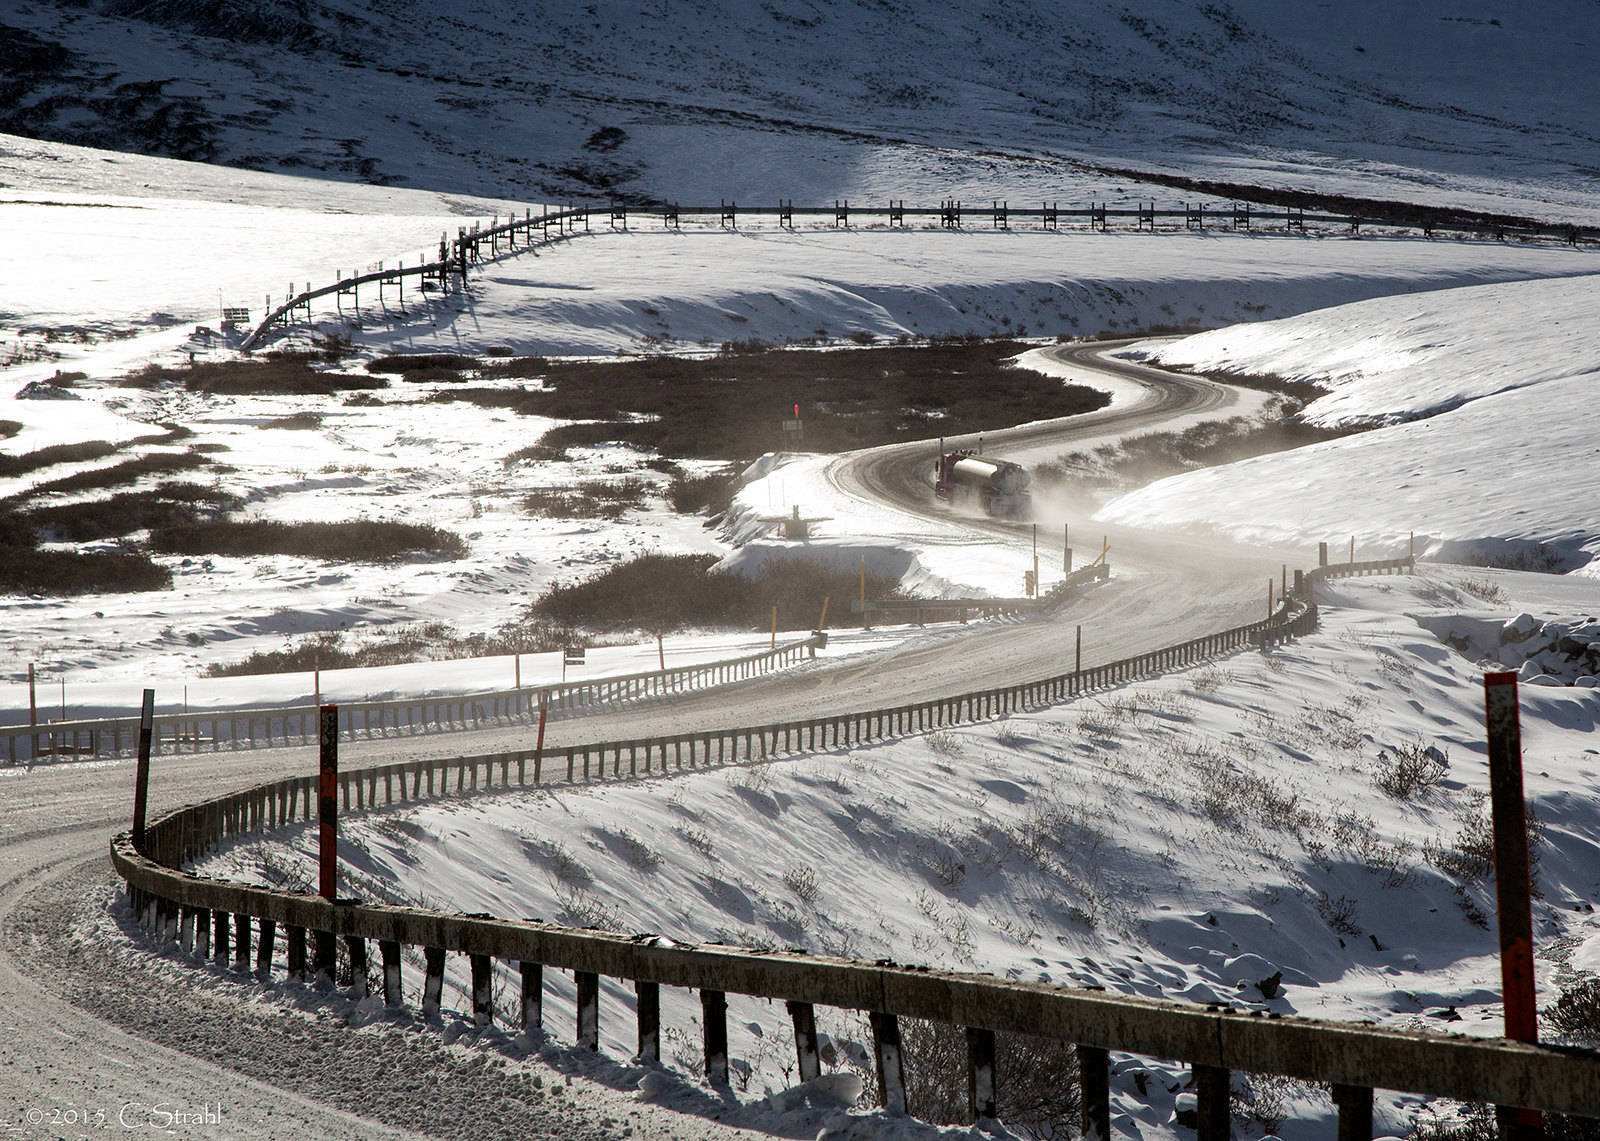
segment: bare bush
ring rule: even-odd
[[[937,755],[950,758],[962,756],[965,751],[965,744],[958,736],[947,730],[940,730],[927,734],[925,739],[929,749]]]
[[[1499,605],[1509,602],[1509,596],[1503,587],[1487,578],[1469,579],[1452,580],[1451,585],[1466,594],[1487,603]]]
[[[1213,664],[1209,664],[1194,675],[1193,686],[1196,693],[1203,695],[1210,695],[1236,680],[1232,672]]]
[[[590,892],[567,885],[552,879],[551,887],[558,906],[558,919],[567,926],[597,929],[616,932],[624,928],[624,917],[620,908]]]
[[[996,1037],[995,1070],[998,1117],[1023,1135],[1044,1138],[1067,1138],[1077,1134],[1081,1104],[1076,1057],[1072,1045],[1062,1040],[999,1032]],[[899,1021],[907,1085],[907,1110],[917,1118],[938,1124],[972,1124],[968,1087],[968,1051],[965,1029],[949,1024],[909,1018]]]
[[[1548,1026],[1573,1043],[1600,1048],[1600,978],[1589,978],[1563,990],[1555,1002],[1543,1012]]]
[[[715,859],[715,847],[711,835],[702,828],[688,828],[680,826],[675,829],[678,836],[687,844],[708,860]]]
[[[1404,838],[1390,842],[1385,840],[1372,816],[1348,810],[1334,815],[1329,825],[1334,844],[1346,853],[1355,861],[1381,877],[1384,886],[1388,888],[1402,887],[1411,880],[1416,846]]]
[[[1447,774],[1447,755],[1418,739],[1380,751],[1377,770],[1372,781],[1381,793],[1399,800],[1409,801],[1435,789]]]
[[[1480,793],[1455,813],[1456,830],[1452,836],[1429,841],[1424,847],[1425,858],[1442,872],[1463,883],[1473,883],[1486,879],[1494,870],[1494,856],[1492,822],[1487,806],[1487,798]]]
[[[662,861],[658,852],[627,828],[622,828],[613,833],[608,833],[609,843],[630,866],[643,871],[653,871],[660,866]]]
[[[1414,676],[1415,669],[1411,662],[1397,654],[1391,653],[1380,653],[1378,659],[1378,669],[1385,682],[1397,688],[1405,688]]]
[[[797,899],[808,906],[814,906],[820,895],[820,890],[814,869],[808,865],[797,865],[787,868],[782,875],[782,882]]]
[[[537,858],[546,864],[549,874],[562,883],[576,887],[583,887],[592,882],[592,877],[587,868],[576,858],[562,841],[554,840],[533,839],[526,842],[526,848]]]
[[[1357,908],[1356,901],[1347,896],[1330,897],[1326,892],[1320,892],[1315,905],[1318,914],[1331,929],[1340,934],[1356,937],[1362,933],[1362,929],[1356,924]]]

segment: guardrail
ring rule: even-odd
[[[852,206],[847,200],[830,206],[746,205],[725,201],[714,207],[662,203],[640,206],[574,207],[552,211],[545,205],[537,216],[527,207],[522,217],[459,228],[456,238],[441,237],[438,258],[408,267],[401,265],[338,279],[331,285],[290,293],[276,307],[268,294],[264,319],[240,342],[244,352],[257,347],[274,326],[288,324],[299,311],[310,317],[314,300],[352,294],[358,309],[360,287],[371,286],[401,285],[409,277],[418,278],[422,289],[450,290],[457,278],[464,286],[471,266],[491,257],[572,236],[580,226],[589,233],[591,214],[608,219],[609,228],[627,230],[629,214],[660,217],[663,227],[678,228],[683,218],[716,218],[723,228],[737,228],[739,216],[775,218],[783,228],[793,229],[797,218],[825,219],[835,227],[850,228],[852,218],[880,218],[892,228],[908,227],[908,220],[937,220],[940,229],[963,230],[974,224],[1009,231],[1012,221],[1036,220],[1041,231],[1056,231],[1075,224],[1105,233],[1114,221],[1135,220],[1135,231],[1162,232],[1157,223],[1181,223],[1185,232],[1216,228],[1245,232],[1264,227],[1305,235],[1308,225],[1336,227],[1357,235],[1364,229],[1421,230],[1429,239],[1438,234],[1524,240],[1555,240],[1570,244],[1600,240],[1600,229],[1570,225],[1513,225],[1470,218],[1421,221],[1400,215],[1307,213],[1302,208],[1272,208],[1238,200],[1219,210],[1203,203],[1158,209],[1153,201],[1128,209],[1092,203],[1082,208],[1042,202],[1038,207],[1015,207],[996,199],[987,206],[950,199],[936,207],[912,206],[891,199],[887,205]]]
[[[333,977],[339,939],[345,946],[356,996],[366,997],[368,941],[379,943],[385,1002],[401,1004],[402,947],[424,949],[423,1013],[438,1016],[448,953],[470,959],[473,1020],[485,1026],[496,1020],[493,979],[496,960],[514,965],[522,986],[513,1020],[528,1028],[542,1027],[545,969],[571,970],[576,983],[575,1038],[580,1046],[599,1049],[599,980],[602,975],[634,982],[640,1058],[660,1061],[660,986],[700,991],[706,1075],[714,1085],[728,1080],[726,997],[730,993],[784,1001],[793,1022],[800,1079],[820,1074],[815,1006],[868,1011],[882,1104],[902,1112],[907,1105],[898,1020],[911,1016],[966,1027],[973,1116],[995,1116],[997,1034],[1018,1033],[1073,1042],[1080,1070],[1084,1131],[1110,1136],[1110,1050],[1188,1060],[1196,1077],[1200,1139],[1219,1141],[1229,1136],[1228,1098],[1232,1071],[1269,1072],[1333,1085],[1341,1141],[1371,1136],[1374,1087],[1600,1117],[1600,1053],[1238,1011],[880,962],[670,942],[661,939],[300,895],[197,877],[180,868],[223,840],[315,818],[316,777],[278,781],[170,813],[150,826],[139,850],[126,832],[112,840],[111,857],[144,927],[160,942],[268,978],[281,927],[289,978]],[[812,720],[565,748],[548,774],[540,751],[392,764],[340,774],[336,794],[346,810],[425,799],[468,790],[608,777],[629,776],[793,755],[997,716],[1246,647],[1268,646],[1316,628],[1315,583],[1341,577],[1413,570],[1412,559],[1324,566],[1296,577],[1298,587],[1271,618],[1071,674],[898,707]]]
[[[354,702],[339,705],[340,738],[351,740],[413,735],[528,722],[536,718],[542,701],[547,703],[550,717],[566,717],[613,708],[618,704],[669,696],[705,687],[740,681],[792,664],[826,643],[815,634],[758,653],[693,665],[551,685],[536,685],[464,695]],[[154,718],[152,753],[183,753],[312,744],[316,739],[316,704],[279,707],[160,714]],[[128,755],[137,745],[139,718],[129,717],[0,726],[6,760],[11,765],[50,761],[95,759]]]

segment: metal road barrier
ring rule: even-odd
[[[554,718],[609,710],[625,703],[654,699],[760,676],[812,656],[825,642],[814,635],[744,656],[661,670],[548,685],[537,685],[465,695],[390,699],[340,704],[340,738],[348,740],[408,736],[535,721],[543,701]],[[210,752],[313,744],[317,739],[316,704],[267,708],[165,713],[154,717],[153,751],[157,754]],[[68,760],[87,760],[130,755],[138,742],[138,716],[0,726],[4,762],[13,765]]]
[[[599,979],[604,976],[633,982],[641,1058],[659,1062],[661,985],[700,991],[707,1080],[717,1086],[728,1081],[726,995],[737,994],[784,1001],[792,1019],[801,1081],[820,1073],[816,1005],[869,1012],[882,1104],[896,1111],[907,1105],[899,1019],[927,1019],[965,1027],[973,1115],[994,1116],[997,1036],[1014,1032],[1073,1043],[1080,1072],[1084,1131],[1110,1136],[1110,1050],[1185,1060],[1194,1068],[1201,1141],[1228,1138],[1231,1072],[1268,1072],[1332,1085],[1341,1141],[1371,1136],[1374,1088],[1600,1117],[1600,1053],[1242,1011],[889,963],[680,943],[644,936],[302,895],[194,876],[181,868],[224,841],[317,818],[317,777],[284,779],[170,813],[150,826],[139,848],[127,832],[111,841],[111,859],[145,928],[158,943],[268,979],[281,931],[290,979],[332,978],[337,939],[347,947],[356,997],[366,997],[369,942],[379,944],[385,1002],[401,1005],[402,947],[424,949],[423,1013],[438,1016],[447,954],[468,956],[473,1018],[541,1028],[545,970],[571,971],[576,982],[575,1041],[599,1049]],[[1413,571],[1412,559],[1328,565],[1295,575],[1298,586],[1268,619],[1069,674],[905,706],[797,722],[462,758],[405,762],[340,773],[332,793],[347,811],[468,792],[632,777],[799,755],[1001,716],[1249,647],[1266,648],[1317,628],[1316,584],[1327,579]],[[494,1009],[495,961],[514,965],[522,986],[513,1011]]]

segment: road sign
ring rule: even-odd
[[[564,665],[584,665],[586,660],[586,647],[580,644],[566,646],[564,650]]]

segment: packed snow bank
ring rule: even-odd
[[[1272,372],[1329,382],[1335,391],[1309,408],[1323,422],[1437,414],[1333,441],[1162,480],[1110,502],[1097,518],[1142,527],[1212,530],[1250,541],[1356,539],[1360,551],[1404,553],[1411,532],[1426,538],[1426,553],[1444,560],[1561,571],[1592,567],[1600,546],[1600,466],[1593,462],[1600,433],[1600,404],[1595,401],[1599,363],[1581,311],[1600,301],[1600,276],[1558,283],[1519,283],[1365,302],[1265,325],[1222,330],[1154,348],[1150,354],[1162,361],[1243,372]]]
[[[1343,582],[1328,590],[1321,631],[1266,656],[1249,652],[1089,699],[981,725],[788,762],[659,780],[404,807],[350,819],[340,837],[352,891],[406,903],[448,900],[453,910],[541,916],[694,942],[711,939],[981,970],[1008,977],[1250,1009],[1490,1035],[1501,1032],[1493,883],[1483,845],[1487,781],[1479,669],[1418,626],[1418,617],[1482,612],[1453,571]],[[1529,801],[1541,822],[1535,923],[1542,1002],[1585,970],[1570,952],[1600,934],[1594,907],[1600,690],[1525,689],[1522,704]],[[1115,1053],[1113,1107],[1124,1135],[1183,1136],[1174,1123],[1184,1064]],[[748,1093],[781,1086],[787,1028],[781,1007],[735,1000],[730,1021],[733,1057],[756,1072]],[[301,830],[218,853],[196,870],[272,883],[276,875],[310,876],[316,834]],[[1287,1096],[1285,1137],[1324,1136],[1334,1112],[1325,1095],[1298,1088]],[[822,1028],[840,1048],[829,1068],[861,1067],[865,1029],[855,1017],[819,1010]],[[631,1053],[629,990],[605,988],[600,1023],[608,1052]],[[1540,610],[1551,603],[1540,576],[1486,573],[1514,604]],[[1407,1134],[1416,1099],[1379,1094],[1380,1133]],[[571,982],[554,975],[546,1025],[571,1026]],[[1600,608],[1600,585],[1566,579],[1559,605]],[[691,995],[664,993],[664,1026],[687,1026],[697,1006]],[[665,1051],[671,1071],[691,1069],[699,1047],[692,1031]],[[1263,1109],[1284,1090],[1250,1079]],[[465,963],[451,962],[453,987],[466,987]]]
[[[1315,382],[1332,390],[1306,407],[1304,419],[1325,426],[1423,418],[1496,393],[1594,374],[1600,367],[1591,318],[1600,301],[1600,275],[1565,280],[1488,285],[1380,298],[1279,320],[1232,326],[1170,342],[1135,347],[1129,351],[1157,363],[1212,373],[1265,374]]]

